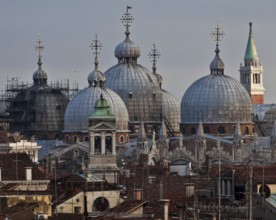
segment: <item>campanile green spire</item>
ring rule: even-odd
[[[258,58],[257,52],[253,36],[252,29],[252,22],[250,22],[249,25],[250,29],[249,34],[247,45],[244,59],[247,60],[257,60]]]

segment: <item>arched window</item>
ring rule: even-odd
[[[218,127],[217,132],[220,134],[225,134],[225,128],[223,126],[219,126],[221,127]]]
[[[106,154],[111,154],[112,152],[112,137],[111,136],[107,136],[105,141],[106,147]]]
[[[93,206],[93,210],[97,212],[98,211],[102,212],[103,211],[107,210],[109,207],[109,203],[107,199],[103,197],[99,197],[94,201]]]
[[[120,136],[120,143],[123,143],[124,141],[124,136]]]
[[[185,134],[186,132],[185,128],[183,126],[182,130],[182,134]]]
[[[210,128],[208,126],[204,126],[204,133],[208,133],[206,134],[210,133]]]
[[[87,137],[84,137],[84,141],[87,142],[89,142],[89,137],[85,136]]]
[[[249,128],[247,127],[245,127],[244,133],[247,134],[249,134]]]
[[[70,141],[69,140],[69,136],[67,134],[66,138],[66,142]]]
[[[94,144],[95,148],[95,154],[101,154],[101,138],[98,136],[96,136],[95,139],[95,146]]]
[[[78,137],[76,136],[74,136],[74,143],[76,143],[78,139]]]
[[[131,134],[135,133],[134,132],[134,130],[133,126],[130,126],[129,129]]]
[[[196,130],[193,126],[191,129],[191,134],[196,134]]]

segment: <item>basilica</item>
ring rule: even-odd
[[[101,43],[96,34],[91,46],[94,56],[94,70],[87,70],[87,87],[81,90],[71,88],[65,83],[48,83],[48,75],[42,68],[42,51],[44,47],[40,39],[35,47],[38,51],[38,69],[33,73],[33,84],[22,84],[15,82],[8,83],[5,100],[7,104],[5,116],[1,119],[2,127],[9,132],[18,132],[27,137],[35,137],[40,140],[41,147],[39,156],[37,152],[40,147],[35,147],[36,153],[49,174],[57,172],[64,174],[71,171],[85,182],[99,182],[103,179],[112,184],[116,184],[121,173],[129,177],[129,170],[125,168],[127,164],[146,166],[161,166],[182,177],[203,173],[209,173],[213,164],[236,165],[244,165],[250,163],[258,165],[263,164],[269,165],[276,161],[276,125],[275,121],[276,111],[276,104],[264,104],[263,68],[259,59],[253,35],[252,23],[249,23],[249,34],[243,62],[240,66],[240,80],[235,79],[225,71],[225,65],[220,56],[220,42],[224,34],[218,24],[211,34],[215,42],[214,56],[202,77],[191,84],[187,89],[183,88],[183,96],[181,101],[162,87],[163,77],[157,71],[157,61],[160,55],[155,43],[148,55],[152,61],[152,68],[148,69],[139,62],[141,48],[131,40],[131,25],[134,19],[131,14],[131,7],[128,6],[121,19],[125,27],[124,40],[115,47],[114,54],[116,59],[113,65],[105,71],[99,70],[100,55]],[[65,200],[57,205],[57,213],[69,208]],[[225,186],[231,192],[230,179]],[[110,200],[110,205],[116,202]]]

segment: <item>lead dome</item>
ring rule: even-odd
[[[97,101],[101,97],[107,100],[110,105],[110,109],[112,113],[116,115],[116,128],[118,132],[128,133],[128,122],[129,118],[127,109],[124,103],[120,97],[113,91],[109,89],[104,86],[105,81],[105,77],[103,73],[98,69],[98,50],[101,46],[97,38],[91,46],[93,50],[93,48],[97,51],[93,53],[96,54],[94,63],[95,67],[93,71],[88,75],[88,80],[89,86],[76,94],[69,103],[66,109],[64,119],[64,132],[68,135],[70,134],[77,135],[77,133],[86,133],[87,135],[89,122],[88,119],[93,113],[95,111],[94,107]]]
[[[156,77],[147,69],[136,62],[140,54],[140,50],[138,46],[131,41],[129,36],[130,34],[129,29],[130,23],[133,19],[127,8],[127,10],[122,19],[125,23],[126,29],[125,33],[126,37],[124,41],[117,46],[115,50],[115,55],[118,59],[118,64],[111,67],[105,72],[106,80],[106,86],[116,92],[122,99],[126,105],[129,113],[129,126],[131,131],[137,133],[141,120],[145,123],[147,133],[152,133],[152,130],[160,126],[161,122],[162,104],[162,95]]]
[[[213,60],[210,65],[210,74],[199,79],[192,84],[187,90],[182,98],[181,107],[181,126],[182,132],[187,134],[191,133],[195,133],[197,125],[202,121],[206,133],[233,133],[233,128],[238,121],[244,129],[249,130],[250,133],[254,132],[254,128],[252,120],[252,105],[248,93],[241,83],[231,77],[224,74],[224,62],[219,58],[218,38],[215,52],[216,52],[215,58]],[[219,27],[217,26],[216,33],[218,37],[221,32]]]

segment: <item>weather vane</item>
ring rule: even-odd
[[[134,19],[132,15],[130,14],[129,9],[133,8],[131,6],[127,6],[126,11],[122,17],[121,20],[125,27],[126,27],[126,32],[124,33],[129,34],[129,31],[130,23],[132,23]]]
[[[210,33],[212,34],[210,34],[212,38],[213,38],[216,43],[217,47],[218,46],[218,42],[221,41],[221,40],[225,35],[223,31],[221,29],[217,23],[217,26],[213,29],[216,29]]]
[[[44,46],[41,40],[39,38],[35,46],[35,50],[39,52],[39,57],[41,57],[41,53],[44,49]]]

